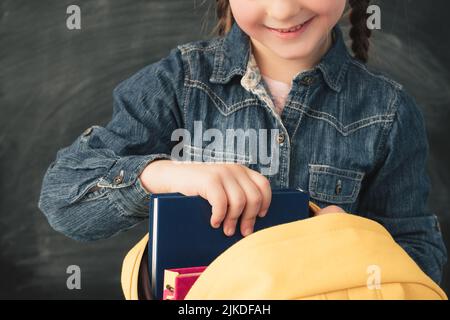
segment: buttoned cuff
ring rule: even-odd
[[[167,159],[172,159],[168,154],[154,154],[146,156],[131,156],[118,159],[115,164],[111,167],[106,176],[100,179],[97,186],[112,189],[111,194],[111,199],[121,212],[122,215],[129,216],[148,216],[149,198],[150,194],[145,190],[140,181],[139,177],[143,170],[152,162],[156,160]]]

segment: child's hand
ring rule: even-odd
[[[334,205],[330,205],[332,206],[328,206],[324,208],[323,208],[315,214],[315,216],[324,215],[322,214],[337,213],[346,213],[343,209],[338,206]]]
[[[208,201],[212,207],[212,214],[210,222],[214,228],[218,228],[222,222],[225,234],[229,236],[234,234],[238,218],[242,215],[240,228],[242,235],[246,236],[253,232],[256,216],[263,217],[267,212],[272,196],[269,180],[261,174],[242,165],[233,163],[220,164],[206,163],[195,163],[177,162],[169,160],[158,160],[153,162],[145,168],[140,177],[143,187],[151,193],[179,192],[185,195],[199,195]]]

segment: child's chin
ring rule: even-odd
[[[276,53],[279,57],[288,60],[293,60],[304,59],[310,56],[310,52],[304,48],[298,48],[293,47],[295,48],[287,48],[284,50],[277,50]]]

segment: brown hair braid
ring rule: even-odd
[[[367,28],[367,21],[368,17],[367,10],[371,0],[349,0],[349,4],[351,8],[350,17],[350,21],[352,25],[350,32],[350,37],[352,40],[352,51],[354,52],[355,58],[365,63],[368,61],[369,41],[371,34],[371,30]],[[229,0],[216,0],[216,13],[218,22],[212,33],[220,36],[224,36],[230,30],[234,20],[229,2]]]
[[[367,9],[370,3],[370,0],[349,0],[349,4],[351,8],[350,17],[350,21],[352,26],[350,32],[350,37],[352,40],[352,50],[355,54],[355,58],[363,62],[363,63],[367,63],[368,59],[369,43],[369,39],[371,35],[371,30],[367,26],[367,20],[369,16],[367,13]]]

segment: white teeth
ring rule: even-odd
[[[288,29],[275,29],[278,31],[283,33],[292,32],[299,30],[303,25],[304,24],[300,25],[296,27]]]

